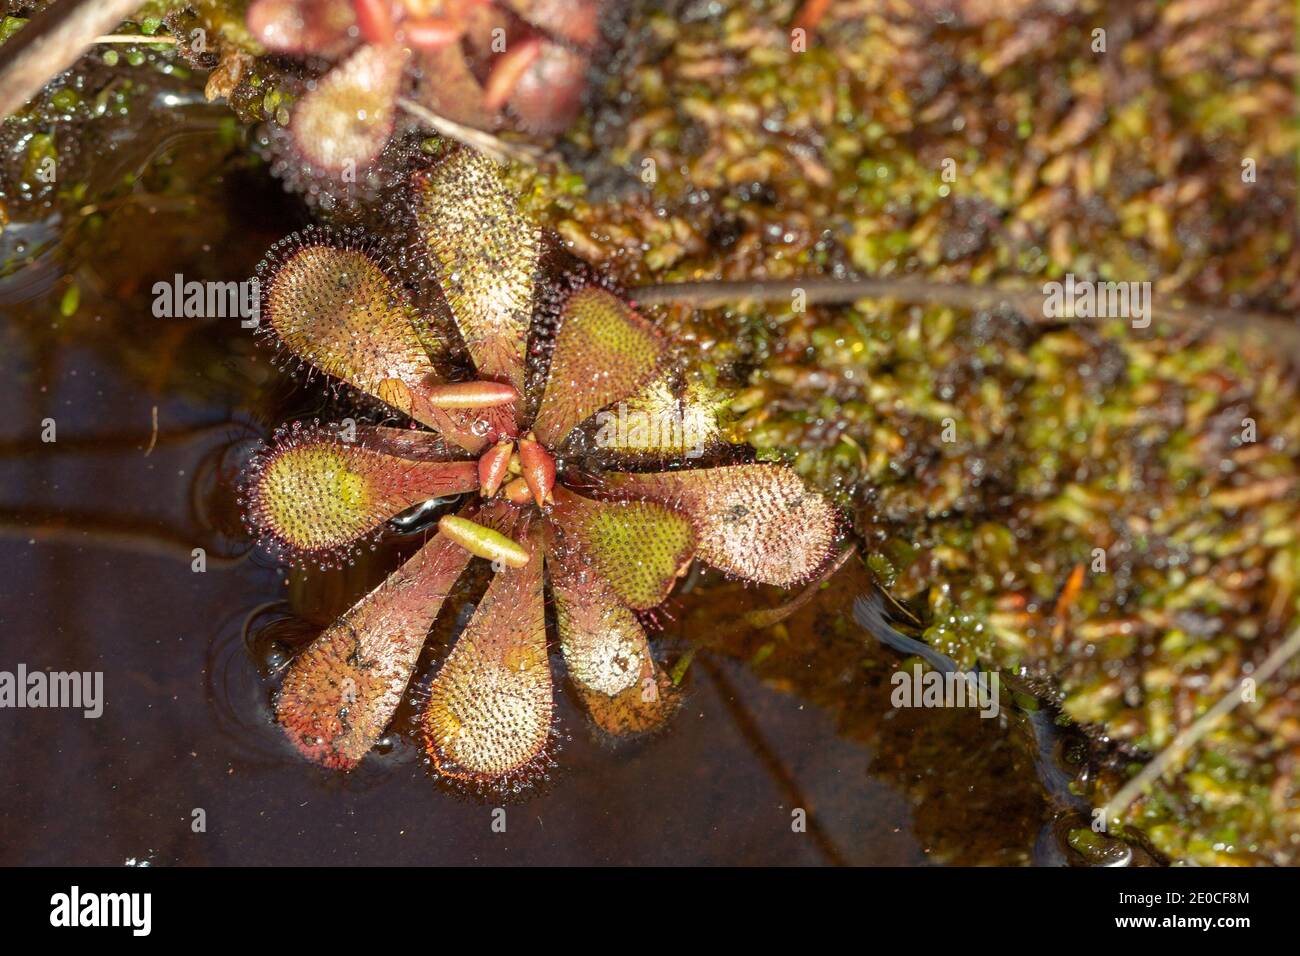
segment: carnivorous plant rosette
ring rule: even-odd
[[[288,668],[277,703],[277,718],[300,753],[329,768],[353,768],[381,737],[408,688],[426,637],[458,578],[474,557],[492,561],[495,573],[473,616],[432,678],[419,720],[424,747],[438,773],[477,784],[525,780],[546,761],[553,720],[553,685],[546,630],[549,593],[561,657],[584,706],[601,730],[616,736],[648,731],[670,716],[677,695],[651,653],[642,616],[661,605],[694,558],[744,580],[788,587],[812,577],[831,556],[838,524],[834,508],[784,465],[748,463],[691,469],[675,438],[629,441],[625,469],[592,469],[583,453],[585,422],[610,405],[664,402],[672,370],[667,339],[583,265],[556,281],[548,270],[560,242],[524,217],[494,162],[459,148],[412,183],[420,251],[445,299],[477,377],[455,380],[444,361],[456,348],[367,245],[314,229],[277,245],[263,265],[263,317],[280,343],[303,362],[379,399],[424,428],[362,427],[352,441],[334,431],[296,426],[282,431],[251,468],[246,500],[250,521],[266,541],[306,559],[327,560],[423,501],[461,494],[462,504],[410,559],[317,638]],[[658,470],[644,470],[648,453],[659,453]]]

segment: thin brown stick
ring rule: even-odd
[[[32,18],[30,22],[0,47],[0,119],[10,116],[24,105],[51,79],[75,63],[87,49],[133,13],[140,6],[141,0],[58,0]],[[167,42],[145,37],[137,42]]]
[[[452,121],[407,98],[398,98],[397,105],[425,125],[442,135],[485,154],[500,162],[515,161],[534,166],[539,165],[547,158],[543,151],[533,146],[507,142],[487,132]]]
[[[1009,308],[1038,323],[1105,321],[1078,317],[1048,317],[1043,314],[1044,294],[1033,290],[975,286],[918,279],[833,278],[810,276],[776,280],[744,281],[705,280],[634,287],[630,292],[637,304],[680,304],[701,308],[719,307],[742,300],[791,303],[799,290],[807,304],[847,304],[866,299],[894,299],[902,302],[974,310]],[[1285,317],[1269,313],[1208,306],[1192,306],[1184,303],[1159,305],[1152,303],[1152,317],[1195,328],[1207,328],[1212,325],[1250,327],[1260,332],[1289,341],[1293,349],[1300,350],[1300,327]]]
[[[111,44],[174,44],[178,42],[178,38],[169,34],[159,34],[151,36],[142,34],[112,34],[95,37],[94,45]]]
[[[1108,824],[1120,822],[1120,817],[1131,804],[1145,794],[1151,785],[1182,760],[1188,751],[1225,716],[1246,700],[1242,687],[1238,685],[1234,687],[1203,715],[1182,731],[1111,799],[1103,809],[1103,819]],[[1249,676],[1257,685],[1265,683],[1293,657],[1300,652],[1300,629],[1297,629],[1268,656]]]

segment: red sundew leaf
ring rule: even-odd
[[[546,386],[533,427],[540,442],[551,448],[558,446],[576,425],[602,408],[630,395],[653,378],[667,354],[667,341],[627,304],[603,288],[588,286],[575,291],[564,304],[554,346]]]
[[[300,153],[315,168],[329,175],[355,175],[378,157],[393,131],[396,117],[395,99],[400,87],[408,54],[402,46],[366,44],[318,81],[315,88],[302,97],[295,108],[290,123],[290,130]]]
[[[620,600],[637,611],[655,607],[665,599],[677,580],[687,569],[695,551],[695,536],[690,523],[685,516],[663,505],[648,501],[596,501],[579,496],[557,484],[553,490],[555,504],[547,514],[556,553],[583,564],[600,574]]]
[[[523,477],[531,492],[535,501],[539,508],[553,502],[552,490],[556,479],[556,460],[530,434],[518,441],[518,455]]]
[[[450,306],[465,343],[482,377],[508,382],[523,394],[526,341],[532,316],[534,290],[541,240],[540,230],[521,210],[517,196],[505,185],[499,164],[473,151],[457,147],[446,160],[417,180],[417,220],[427,246],[434,274]]]
[[[360,32],[367,43],[380,45],[389,44],[395,39],[395,19],[391,0],[352,0]]]
[[[592,45],[597,38],[601,5],[600,0],[506,0],[506,5],[528,23],[554,36],[579,46],[586,47]]]
[[[588,60],[584,55],[554,43],[544,43],[538,55],[530,61],[517,77],[506,101],[522,129],[540,135],[552,135],[567,129],[577,117],[581,109],[587,85]]]
[[[262,311],[282,345],[310,365],[375,397],[424,424],[473,453],[503,433],[513,434],[515,427],[513,406],[479,409],[450,410],[433,407],[424,397],[440,378],[429,356],[431,334],[425,322],[373,254],[325,230],[305,230],[301,236],[276,245],[258,270],[262,275]]]
[[[357,42],[349,31],[357,24],[351,0],[254,0],[246,13],[246,24],[254,38],[269,51],[299,56],[314,55],[332,59],[342,55]]]
[[[509,99],[520,78],[541,55],[543,42],[539,37],[531,37],[511,44],[504,54],[497,57],[485,84],[485,104],[488,109],[495,112],[502,108]]]
[[[543,591],[543,561],[535,557],[522,568],[498,571],[463,635],[458,640],[432,682],[421,725],[425,746],[437,771],[446,777],[478,783],[494,783],[525,776],[543,761],[551,730],[553,707],[552,680],[547,656]],[[536,525],[521,537],[530,553],[536,552],[540,530]],[[502,505],[495,514],[513,513],[513,509]],[[489,520],[481,512],[478,520]]]
[[[286,433],[252,466],[247,517],[264,539],[291,553],[310,554],[341,549],[413,505],[432,498],[474,491],[478,488],[477,464],[473,461],[418,461],[395,457],[327,434],[295,431]]]
[[[394,457],[419,461],[441,461],[464,460],[466,453],[463,448],[448,443],[437,433],[417,429],[361,424],[356,427],[356,442],[360,445]]]
[[[414,48],[421,49],[436,49],[456,44],[464,33],[464,23],[448,17],[428,17],[416,19],[407,19],[402,26],[402,36],[404,41]]]
[[[642,474],[607,473],[604,478],[612,493],[662,502],[689,515],[698,535],[698,556],[703,562],[744,579],[787,587],[810,577],[831,555],[838,528],[837,512],[825,498],[807,488],[795,472],[783,466],[770,464],[749,464],[692,470]]]
[[[511,457],[514,452],[514,442],[502,441],[480,457],[478,464],[480,483],[480,494],[484,499],[492,497],[502,485],[508,473]]]
[[[561,648],[569,674],[596,726],[611,736],[620,737],[649,732],[666,722],[681,700],[653,659],[645,632],[633,611],[620,601],[607,583],[596,573],[586,569],[569,554],[548,544],[547,563],[554,597]]]
[[[308,759],[328,767],[346,769],[354,767],[383,734],[406,689],[429,630],[452,587],[470,560],[470,554],[451,542],[437,535],[390,577],[345,614],[291,663],[277,700],[277,722],[284,728],[294,746]]]
[[[416,55],[419,71],[416,94],[417,100],[437,114],[455,122],[481,129],[491,129],[496,125],[494,114],[485,107],[483,88],[468,65],[463,51],[458,43],[448,46],[418,50]]]

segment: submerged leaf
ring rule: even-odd
[[[600,693],[580,685],[576,685],[591,720],[604,733],[615,738],[626,738],[650,733],[662,727],[674,714],[682,703],[683,695],[662,668],[652,662],[637,684],[611,696]]]
[[[350,769],[373,747],[386,728],[404,693],[429,630],[452,586],[470,560],[469,554],[440,535],[429,542],[388,579],[347,612],[291,663],[277,701],[277,718],[296,748],[312,761],[332,768]]]
[[[606,474],[607,486],[616,494],[662,502],[689,515],[698,535],[698,555],[704,562],[745,579],[787,587],[809,577],[831,555],[838,524],[835,510],[825,498],[808,489],[794,472],[780,465],[747,464],[723,467],[647,474]]]

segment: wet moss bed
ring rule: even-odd
[[[1032,290],[1066,275],[1152,283],[1154,299],[1293,315],[1299,302],[1295,13],[1285,2],[834,4],[804,53],[789,49],[794,2],[630,4],[626,26],[611,26],[591,110],[553,146],[552,161],[515,172],[535,211],[581,255],[632,286],[675,280],[897,275]],[[865,299],[849,307],[738,303],[721,310],[664,305],[646,309],[697,353],[696,375],[734,390],[728,429],[767,459],[787,461],[844,507],[873,576],[920,619],[919,635],[956,661],[1013,674],[1084,734],[1095,771],[1080,775],[1073,788],[1094,807],[1237,684],[1296,624],[1300,582],[1300,395],[1294,353],[1243,328],[1053,322],[1017,313]],[[1215,727],[1150,794],[1128,808],[1125,820],[1170,861],[1202,863],[1296,863],[1300,839],[1300,664],[1293,662]],[[128,48],[57,83],[6,136],[3,169],[8,220],[66,217],[61,242],[94,242],[95,213],[73,215],[140,187],[90,179],[93,135],[121,139],[158,88],[200,89],[206,71],[159,47]],[[798,622],[743,636],[729,648],[769,681],[848,708],[858,685],[841,677],[860,640],[843,601],[825,600],[816,619],[839,637],[831,648]],[[301,71],[261,58],[228,91],[237,113],[206,123],[203,156],[258,176],[265,123],[283,119]],[[55,325],[71,335],[101,290],[85,290],[60,284]],[[201,195],[191,175],[151,171],[151,195]],[[229,9],[208,5],[197,14],[230,43],[247,43]],[[35,187],[33,170],[50,154],[84,173]],[[0,232],[9,268],[32,252]],[[879,667],[879,651],[862,647],[863,674]],[[228,357],[222,375],[250,385]]]

